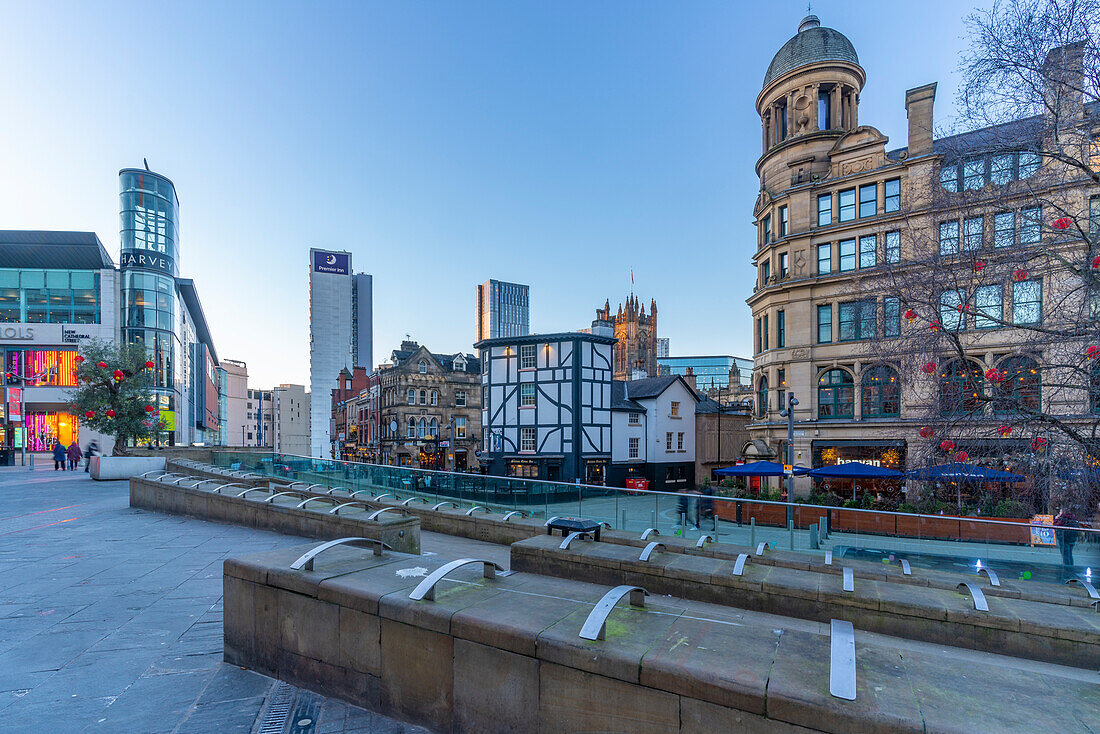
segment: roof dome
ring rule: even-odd
[[[808,65],[824,61],[842,61],[858,64],[858,58],[852,43],[841,33],[831,28],[821,27],[819,19],[814,15],[808,15],[800,24],[796,35],[785,43],[772,59],[764,78],[763,87],[767,87],[771,82],[790,71]]]

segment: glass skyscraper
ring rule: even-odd
[[[490,280],[477,287],[478,315],[477,320],[477,341],[494,338],[524,336],[530,335],[529,318],[529,286],[494,280]]]
[[[721,389],[728,388],[730,371],[735,365],[738,369],[741,386],[746,387],[751,384],[752,360],[725,355],[673,357],[658,357],[657,362],[662,373],[676,375],[686,375],[688,367],[691,367],[696,378],[697,389],[701,391],[716,388]]]

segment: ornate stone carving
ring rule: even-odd
[[[866,156],[861,158],[850,161],[846,161],[839,164],[839,170],[838,175],[843,176],[860,173],[869,170],[873,168],[873,156]]]
[[[804,348],[798,348],[793,350],[792,351],[792,358],[795,360],[803,360],[808,359],[809,355],[808,349]]]

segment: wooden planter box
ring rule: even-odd
[[[1002,518],[979,518],[985,520],[998,520],[998,523],[977,522],[965,519],[960,519],[960,538],[967,541],[1005,543],[1024,545],[1030,544],[1030,519]],[[1008,522],[1023,523],[1022,525],[1016,525],[1000,524]]]
[[[895,516],[887,513],[857,511],[841,509],[833,509],[831,513],[830,531],[866,533],[889,535],[897,534]]]
[[[827,515],[828,508],[816,507],[809,507],[796,505],[794,509],[794,523],[796,528],[803,529],[807,529],[810,525],[819,523],[821,519]]]
[[[949,516],[920,516],[898,515],[896,519],[897,534],[905,537],[956,540],[960,538],[959,519]]]

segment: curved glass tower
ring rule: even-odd
[[[121,322],[122,338],[127,342],[145,344],[155,367],[155,388],[161,418],[165,420],[169,435],[174,433],[178,394],[176,375],[176,357],[180,352],[175,325],[177,315],[176,280],[178,273],[178,201],[172,181],[148,170],[127,168],[120,171],[120,219]]]

